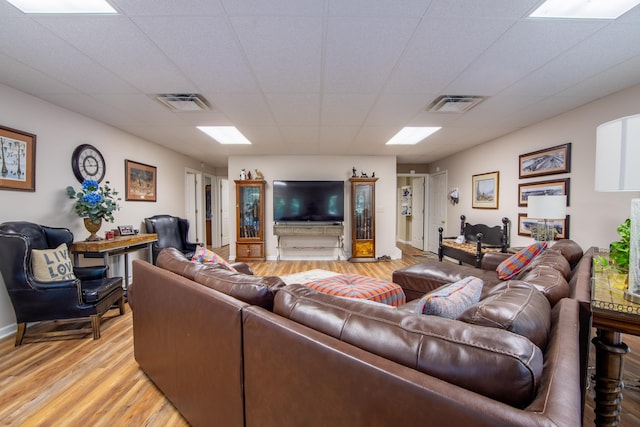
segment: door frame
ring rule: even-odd
[[[427,202],[429,193],[429,178],[430,174],[426,173],[397,173],[395,178],[402,177],[409,177],[413,178],[420,177],[424,177],[425,181],[423,199],[423,204],[422,208],[424,213],[423,216],[423,230],[427,230],[428,220]],[[427,240],[426,238],[422,240],[424,247],[427,247]],[[398,228],[398,217],[396,217],[396,231]],[[396,207],[400,202],[399,198],[396,202]],[[398,188],[398,181],[396,178],[396,188]],[[399,193],[397,190],[396,193],[397,197],[400,197]],[[415,209],[415,205],[413,208]]]

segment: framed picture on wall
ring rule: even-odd
[[[539,222],[544,221],[536,218],[528,218],[527,214],[521,213],[518,216],[518,235],[531,237],[533,227],[537,226]],[[565,239],[569,238],[569,225],[570,215],[567,215],[565,219],[557,220],[549,220],[548,224],[554,226],[556,233],[554,240]]]
[[[125,160],[125,174],[126,200],[131,201],[145,201],[156,202],[157,194],[156,196],[157,184],[156,167],[129,160]]]
[[[549,195],[567,195],[567,206],[569,206],[569,190],[570,178],[564,178],[566,179],[552,180],[521,184],[518,185],[519,199],[519,206],[524,207],[528,206],[528,196]]]
[[[5,127],[0,126],[0,189],[5,190],[28,191],[35,192],[35,163],[36,135],[21,131]]]
[[[571,147],[571,143],[568,143],[525,154],[519,156],[519,178],[525,178],[570,172]]]
[[[499,172],[497,171],[472,176],[472,208],[481,209],[498,209],[499,203]]]

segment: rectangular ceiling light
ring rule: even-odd
[[[245,136],[240,133],[238,129],[232,126],[198,126],[197,128],[221,144],[238,145],[246,145],[251,143]]]
[[[385,144],[388,145],[414,145],[420,142],[429,136],[441,129],[441,127],[406,127],[402,129]]]
[[[529,16],[533,18],[557,18],[580,19],[615,19],[639,4],[640,0],[547,0]]]
[[[14,0],[7,0],[12,4],[23,12],[28,13],[35,14],[39,13],[44,14],[117,14],[118,12],[105,0]]]

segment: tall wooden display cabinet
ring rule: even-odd
[[[265,184],[265,180],[235,180],[236,188],[236,261],[265,260],[264,247],[264,206]]]
[[[352,256],[349,261],[359,262],[370,261],[375,260],[375,184],[378,178],[363,178],[351,177],[351,210],[352,216],[351,220],[352,236]]]

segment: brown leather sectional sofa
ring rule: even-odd
[[[259,277],[191,263],[180,254],[167,249],[160,254],[156,267],[138,259],[133,265],[135,281],[129,292],[133,313],[135,356],[141,367],[192,425],[257,426],[377,426],[419,425],[476,426],[581,426],[580,306],[576,298],[561,298],[553,306],[527,283],[516,281],[484,294],[484,308],[494,308],[514,319],[513,324],[496,327],[413,313],[401,307],[397,309],[370,302],[330,296],[300,285],[285,286],[277,277]],[[576,288],[588,287],[590,274],[572,277]]]

